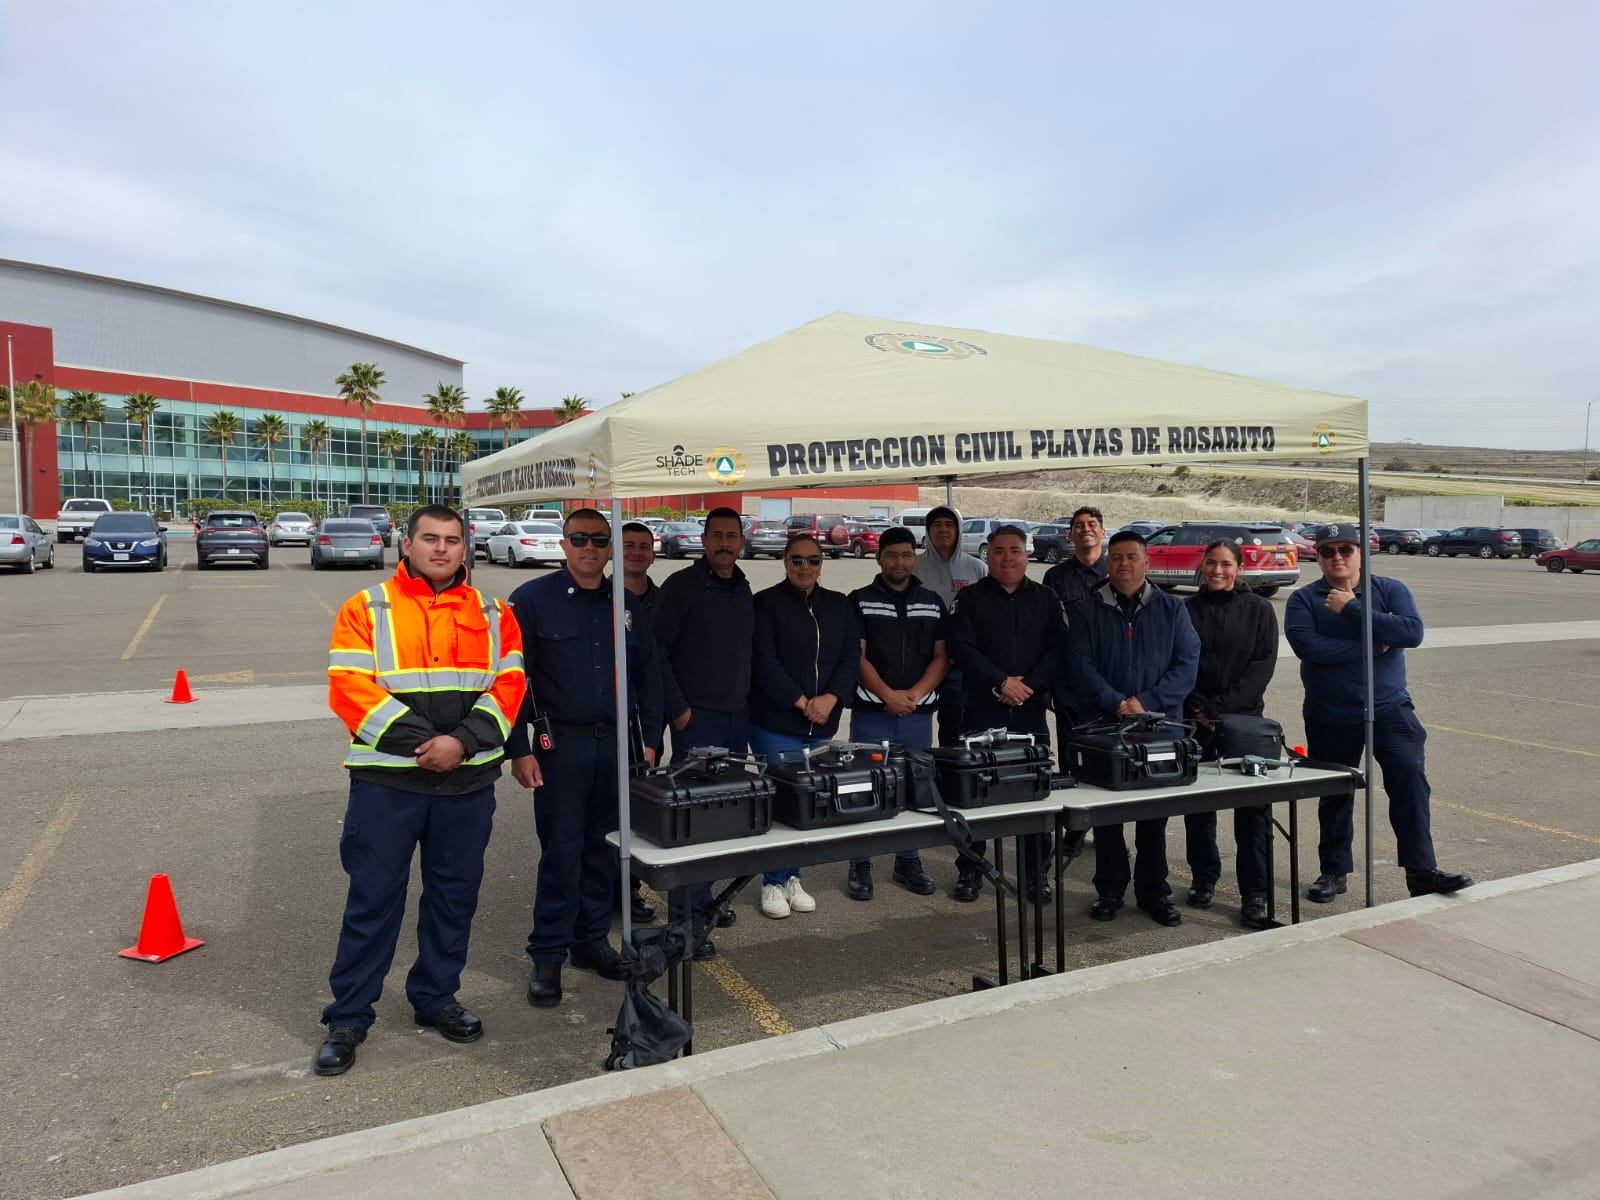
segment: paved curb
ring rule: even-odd
[[[294,1146],[180,1174],[92,1194],[82,1200],[217,1200],[354,1166],[385,1157],[540,1123],[553,1116],[874,1042],[908,1033],[1226,962],[1275,953],[1358,930],[1600,875],[1600,858],[1481,884],[1454,897],[1428,896],[1330,916],[1309,922],[965,995],[955,996],[697,1055],[637,1071],[603,1075],[533,1093]]]

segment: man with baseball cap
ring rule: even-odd
[[[1417,717],[1406,684],[1404,649],[1422,644],[1424,625],[1410,591],[1396,579],[1367,576],[1362,569],[1361,529],[1353,523],[1323,526],[1315,541],[1322,578],[1293,592],[1286,606],[1285,629],[1289,643],[1300,662],[1305,693],[1303,713],[1309,757],[1357,767],[1363,758],[1365,712],[1363,606],[1370,603],[1374,658],[1374,752],[1389,799],[1389,816],[1398,844],[1398,856],[1411,896],[1454,892],[1473,884],[1471,877],[1438,870],[1430,829],[1430,787],[1425,772],[1425,731]],[[1353,868],[1353,797],[1320,800],[1320,875],[1307,891],[1308,900],[1325,904],[1347,890],[1347,876]]]

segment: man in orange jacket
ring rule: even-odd
[[[338,1075],[349,1069],[370,1025],[397,943],[412,859],[421,845],[422,891],[418,923],[418,956],[405,983],[416,1021],[455,1042],[476,1041],[483,1024],[456,1000],[480,885],[505,743],[523,700],[525,679],[520,629],[510,609],[466,583],[468,543],[460,513],[435,504],[412,513],[401,548],[402,560],[392,580],[351,597],[337,616],[330,647],[330,705],[352,733],[349,751],[350,795],[339,851],[350,885],[330,985],[334,998],[321,1015],[328,1032],[313,1065],[318,1075]]]

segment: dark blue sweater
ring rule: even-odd
[[[1184,602],[1146,583],[1139,605],[1129,614],[1119,606],[1109,579],[1091,589],[1068,630],[1069,681],[1077,702],[1073,709],[1083,720],[1114,718],[1123,699],[1136,696],[1147,712],[1159,712],[1180,720],[1185,699],[1195,686],[1201,647]]]
[[[1368,581],[1364,576],[1356,589],[1356,598],[1336,614],[1325,608],[1331,585],[1320,579],[1293,592],[1286,605],[1285,628],[1288,641],[1301,663],[1301,676],[1305,691],[1303,713],[1305,720],[1357,724],[1365,721],[1362,615]],[[1403,583],[1391,578],[1376,577],[1371,581],[1375,603],[1372,618],[1374,644],[1374,707],[1377,714],[1409,701],[1403,649],[1422,645],[1424,626],[1412,595]]]

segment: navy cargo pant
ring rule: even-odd
[[[611,726],[557,727],[553,729],[554,747],[538,755],[544,783],[534,794],[534,815],[540,850],[532,926],[526,951],[535,963],[562,963],[574,946],[588,946],[607,938],[612,928],[614,894],[618,884],[618,858],[605,836],[618,829],[615,728]]]
[[[321,1021],[328,1026],[370,1027],[375,1018],[374,1009],[393,958],[403,917],[413,856],[420,845],[422,890],[417,923],[418,957],[406,979],[406,994],[417,1014],[432,1015],[454,1001],[467,956],[471,922],[475,913],[495,806],[493,786],[461,795],[442,796],[406,791],[353,778],[338,852],[350,882],[337,951],[329,982],[334,999],[323,1011]]]
[[[676,765],[687,759],[689,750],[703,747],[720,746],[737,755],[747,754],[749,747],[749,723],[748,710],[723,711],[692,707],[690,721],[683,729],[672,731],[672,763]],[[709,922],[713,901],[711,883],[689,885],[686,891],[695,934],[702,934]],[[670,920],[675,923],[683,921],[685,914],[674,908],[670,913]]]
[[[1376,713],[1374,725],[1374,753],[1389,800],[1389,820],[1397,838],[1399,866],[1406,869],[1429,870],[1437,866],[1431,837],[1430,788],[1425,772],[1426,733],[1409,701]],[[1329,797],[1319,801],[1319,858],[1321,873],[1344,875],[1353,871],[1354,797]],[[1362,762],[1364,742],[1363,723],[1326,723],[1305,720],[1307,750],[1310,757],[1358,768]]]
[[[1268,874],[1268,845],[1271,832],[1269,806],[1247,806],[1233,809],[1234,834],[1237,850],[1236,868],[1239,892],[1243,899],[1266,899],[1270,889]],[[1217,812],[1189,814],[1184,817],[1186,838],[1186,856],[1195,886],[1214,888],[1221,877],[1221,859],[1217,839]]]

